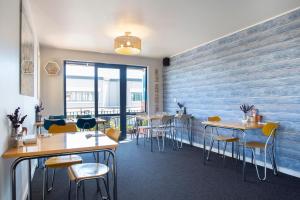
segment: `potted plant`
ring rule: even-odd
[[[41,112],[45,109],[44,108],[42,102],[39,103],[41,104],[36,105],[35,108],[35,116],[36,122],[41,122],[42,118]]]
[[[16,108],[18,109],[15,109],[14,113],[6,115],[11,122],[12,128],[11,136],[13,144],[13,146],[16,146],[19,136],[20,138],[20,133],[22,129],[22,125],[24,121],[27,116],[28,115],[25,115],[21,117],[20,111],[20,107]]]
[[[248,121],[248,115],[247,115],[249,111],[251,111],[254,107],[254,105],[251,105],[251,106],[247,104],[244,104],[240,106],[241,111],[244,113],[243,120],[241,121],[246,122]]]

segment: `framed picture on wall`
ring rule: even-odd
[[[20,93],[23,95],[30,96],[34,96],[34,76],[35,72],[34,68],[35,64],[35,43],[33,31],[30,23],[28,17],[26,10],[22,1],[22,0],[20,2]]]

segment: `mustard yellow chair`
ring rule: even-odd
[[[46,160],[44,166],[45,164],[44,171],[43,191],[43,199],[45,199],[45,193],[46,187],[47,185],[47,190],[48,192],[52,190],[55,176],[55,172],[57,168],[65,168],[70,166],[74,164],[82,163],[82,159],[80,156],[76,155],[69,155],[65,156],[62,156],[52,157]],[[68,132],[77,132],[77,128],[75,124],[58,125],[54,124],[52,125],[51,125],[47,133],[56,134]],[[53,169],[53,173],[51,186],[49,189],[48,184],[48,170],[49,168]]]
[[[223,157],[223,163],[225,160],[225,154],[227,146],[227,143],[231,143],[232,145],[232,157],[234,157],[234,143],[237,143],[236,147],[237,151],[236,155],[238,156],[239,144],[239,138],[235,136],[232,133],[231,137],[230,135],[222,135],[218,133],[218,129],[216,127],[215,130],[215,134],[214,132],[214,128],[212,128],[211,131],[211,139],[210,148],[207,156],[207,160],[209,160],[210,153],[214,144],[214,141],[217,141],[218,143],[218,153],[220,153],[219,150],[219,144],[220,142],[224,142]],[[217,122],[221,121],[221,117],[219,116],[211,116],[213,117],[208,117],[208,121],[213,122]]]
[[[263,126],[262,131],[263,136],[265,136],[266,140],[262,142],[263,141],[253,141],[245,142],[244,145],[245,148],[251,149],[252,157],[253,157],[258,179],[264,181],[262,180],[266,180],[266,173],[267,155],[267,151],[273,168],[274,175],[277,175],[277,169],[275,157],[275,135],[276,131],[278,128],[278,123],[270,122],[268,122]],[[256,148],[263,149],[264,151],[264,177],[261,177],[257,166],[255,154],[255,150]],[[246,163],[244,158],[243,169],[243,171],[245,171]]]

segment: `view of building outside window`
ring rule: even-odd
[[[95,116],[95,72],[94,65],[67,64],[66,65],[66,111],[68,117],[75,117],[78,115],[90,115]],[[116,68],[98,68],[98,115],[105,115],[120,114],[120,70]],[[145,112],[146,90],[146,68],[127,68],[127,105],[126,109],[127,113]]]
[[[127,71],[127,112],[130,113],[145,112],[145,103],[146,97],[145,98],[146,91],[145,93],[146,82],[145,84],[146,69],[144,68],[128,68]]]
[[[119,114],[120,112],[120,71],[119,69],[109,68],[98,68],[98,111],[99,115],[108,114]]]
[[[66,64],[66,99],[67,117],[75,117],[78,115],[83,115],[87,114],[95,116],[95,110],[94,103],[95,99],[94,80],[94,66],[92,65]]]

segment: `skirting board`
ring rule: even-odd
[[[300,172],[283,167],[277,166],[278,171],[282,173],[297,177],[298,178],[300,178]],[[203,149],[203,144],[201,144],[193,142],[193,146],[198,147]],[[264,162],[257,160],[257,165],[262,166],[264,165]],[[190,144],[190,142],[188,140],[184,139],[181,141],[186,144]],[[231,156],[231,152],[226,151],[225,154],[225,155],[230,157]],[[246,162],[251,163],[251,158],[247,157],[246,158]],[[217,148],[212,148],[212,152],[218,153],[216,152],[218,152]],[[272,168],[271,164],[267,163],[267,168],[272,169]],[[180,141],[179,138],[178,141]]]

